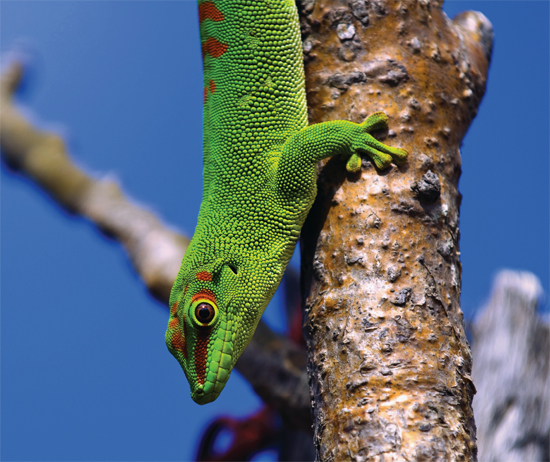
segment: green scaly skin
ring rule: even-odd
[[[203,197],[196,230],[184,257],[170,296],[171,313],[166,338],[168,348],[181,365],[190,383],[192,399],[201,405],[215,400],[223,389],[238,358],[250,340],[263,312],[278,286],[299,237],[300,231],[316,195],[316,164],[319,160],[339,154],[348,158],[347,169],[356,172],[362,167],[359,153],[367,153],[379,169],[387,168],[391,162],[402,163],[408,153],[403,149],[388,147],[374,139],[368,132],[387,127],[388,119],[384,113],[375,113],[360,125],[346,121],[334,121],[308,126],[302,51],[297,11],[293,0],[215,0],[199,2],[200,31],[204,58],[204,176]]]

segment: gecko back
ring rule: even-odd
[[[289,136],[307,125],[307,109],[305,95],[302,48],[296,7],[293,0],[218,0],[199,2],[199,17],[204,70],[204,141],[205,189],[213,176],[220,174],[240,177],[243,173],[243,167],[253,163],[260,170],[265,167],[262,162],[269,162],[269,152],[279,150]]]

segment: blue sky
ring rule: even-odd
[[[184,375],[163,344],[168,312],[149,297],[117,244],[99,235],[86,221],[67,215],[27,181],[2,169],[1,176],[1,460],[191,460],[199,435],[209,420],[222,413],[245,417],[261,403],[236,372],[217,402],[200,408],[191,401]],[[30,55],[30,70],[19,100],[39,125],[62,132],[79,164],[100,175],[109,172],[118,178],[127,193],[160,214],[166,222],[191,235],[201,201],[202,93],[201,62],[195,2],[186,1],[1,1],[0,6],[0,51],[22,48]],[[480,10],[493,22],[496,36],[487,94],[462,146],[463,172],[459,187],[463,195],[460,244],[463,264],[462,305],[469,318],[488,296],[493,275],[502,267],[534,271],[549,292],[549,3],[542,1],[450,1],[444,7],[450,17],[466,9]],[[284,324],[277,295],[266,313],[269,323],[282,330]]]

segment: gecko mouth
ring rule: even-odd
[[[222,364],[209,363],[213,367],[207,374],[207,379],[203,384],[196,382],[195,388],[192,392],[192,399],[199,404],[206,404],[215,400],[224,388],[227,382],[232,369],[232,367],[224,368]]]
[[[223,341],[218,337],[215,343],[215,350],[212,355],[212,359],[209,363],[205,365],[204,374],[200,379],[195,379],[194,388],[191,394],[193,400],[199,404],[205,404],[214,401],[219,395],[225,386],[228,380],[233,367],[232,360],[233,346],[231,340]]]
[[[220,393],[213,390],[209,393],[205,393],[204,389],[202,387],[195,391],[195,392],[192,396],[193,399],[197,404],[202,405],[207,404],[216,400]]]

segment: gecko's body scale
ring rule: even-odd
[[[387,116],[377,112],[362,124],[340,121],[328,122],[308,127],[301,42],[297,11],[293,0],[209,0],[199,2],[199,17],[204,69],[204,91],[203,198],[195,232],[184,257],[170,297],[171,312],[166,337],[168,348],[180,363],[190,384],[192,398],[200,404],[214,401],[222,390],[237,359],[250,340],[264,310],[280,282],[316,193],[316,161],[337,154],[348,155],[348,170],[358,170],[361,163],[356,151],[369,153],[379,167],[385,167],[393,160],[402,161],[407,151],[382,145],[369,135],[368,131],[387,126]]]

